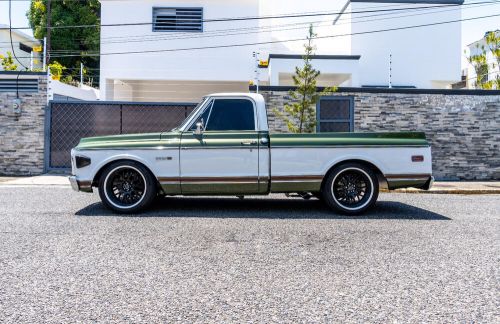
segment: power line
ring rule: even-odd
[[[240,47],[280,43],[286,43],[306,40],[306,38],[294,38],[296,39],[278,40],[238,44],[218,45],[208,46],[170,49],[135,51],[100,53],[79,54],[57,55],[52,56],[57,58],[64,57],[91,57],[115,55],[134,54],[159,53],[166,52],[186,51],[223,48]],[[500,14],[494,14],[492,15],[480,16],[468,18],[424,24],[376,30],[361,32],[340,34],[336,35],[318,36],[314,39],[324,39],[369,34],[394,31],[426,27],[461,22],[496,17],[500,16]]]
[[[142,42],[164,40],[172,40],[197,38],[216,37],[223,37],[237,35],[243,35],[255,33],[266,32],[278,32],[282,31],[302,29],[304,27],[298,27],[275,29],[270,29],[275,26],[266,26],[270,28],[262,31],[239,32],[229,33],[228,32],[215,35],[213,34],[205,35],[201,34],[194,37],[175,37],[157,38],[149,39],[145,37],[137,40],[131,39],[133,40],[128,39],[125,41],[120,41],[118,40],[110,42],[101,41],[100,45],[101,44],[119,43]],[[401,15],[393,17],[388,17],[376,19],[372,19],[356,21],[350,23],[360,23],[372,21],[395,19],[404,18],[404,17],[420,15],[426,15],[438,13],[446,11],[460,10],[460,8],[455,8],[451,9],[448,9],[431,12],[426,12],[408,15]],[[54,54],[62,54],[81,53],[81,51],[77,50],[57,50],[51,52]],[[479,4],[480,6],[491,5],[496,5],[500,3],[497,3]],[[328,23],[327,25],[316,25],[316,27],[320,27],[324,26],[328,27],[332,24]],[[287,24],[287,26],[294,25],[296,24]],[[95,53],[97,52],[89,52],[86,54]],[[307,24],[313,23],[315,22],[307,22]],[[388,15],[386,13],[380,15]],[[377,15],[370,15],[373,16],[379,16]],[[470,7],[466,9],[470,9]]]
[[[119,52],[99,53],[94,54],[94,53],[82,55],[59,55],[53,57],[61,57],[104,56],[114,55],[133,54],[158,53],[167,52],[187,51],[192,50],[214,49],[221,48],[239,47],[280,43],[303,41],[307,38],[294,38],[296,39],[276,40],[259,42],[221,45],[206,46],[183,48],[154,50],[132,51]],[[349,36],[368,34],[384,32],[403,30],[433,26],[446,24],[467,21],[475,20],[500,16],[500,14],[493,14],[495,15],[490,15],[461,19],[432,23],[415,25],[383,29],[361,32],[340,34],[336,35],[319,36],[314,39],[324,39]]]
[[[322,21],[302,22],[291,24],[272,25],[264,26],[240,28],[222,29],[210,31],[206,31],[202,34],[193,35],[192,33],[177,33],[180,35],[160,35],[156,36],[152,35],[141,35],[125,36],[107,37],[110,38],[118,38],[115,40],[105,41],[101,39],[100,44],[124,43],[137,42],[149,42],[161,40],[199,39],[209,37],[218,37],[249,34],[264,32],[276,32],[301,29],[303,27],[297,27],[297,25],[309,24],[314,24],[318,27],[322,27],[324,26],[316,24],[324,21],[323,19]],[[427,11],[426,12],[407,15],[403,15],[373,19],[358,20],[352,19],[348,24],[360,23],[372,21],[396,19],[411,16],[424,15],[428,15],[447,11],[462,10],[461,5],[459,8],[455,8],[440,10],[436,10],[442,7],[410,8],[413,10],[408,10],[406,11],[419,10]],[[482,2],[470,3],[464,5],[479,7],[499,4],[499,1]],[[81,51],[75,50],[56,50],[50,52],[56,54],[62,54],[81,53]],[[387,12],[370,15],[365,15],[357,18],[385,16],[393,15],[398,13]],[[281,26],[296,26],[289,28],[277,28]],[[119,38],[125,38],[127,41],[120,41]],[[245,30],[254,30],[247,32],[243,32]],[[470,9],[474,7],[462,8],[465,9]],[[264,29],[262,31],[254,29]],[[229,33],[226,31],[236,31]],[[329,23],[325,26],[330,27]],[[241,30],[242,32],[236,32]]]
[[[240,21],[254,20],[277,19],[299,18],[306,17],[331,16],[333,15],[344,14],[367,13],[378,12],[397,11],[422,9],[429,8],[434,8],[456,6],[461,6],[456,4],[446,4],[442,5],[422,6],[415,8],[416,7],[397,8],[385,9],[365,10],[346,12],[335,12],[313,13],[308,13],[286,14],[280,15],[258,16],[236,17],[217,18],[209,19],[203,19],[200,21],[206,23],[217,22]],[[117,27],[130,26],[151,25],[154,23],[152,22],[127,23],[105,24],[81,25],[54,26],[50,26],[50,29],[84,28],[105,27]],[[16,27],[15,29],[32,29],[29,27]],[[489,1],[493,3],[498,1]],[[482,3],[487,3],[484,0]],[[48,30],[49,26],[46,27]]]
[[[204,35],[204,34],[188,37],[190,36],[171,37],[173,36],[162,38],[164,37],[147,38],[148,35],[144,35],[142,38],[136,39],[132,39],[109,41],[101,41],[100,44],[113,44],[137,42],[148,42],[166,40],[198,39],[200,38],[223,37],[238,35],[244,35],[257,33],[278,32],[292,30],[299,30],[305,27],[298,27],[271,29],[275,26],[269,26],[269,29],[244,32],[235,32],[231,33],[229,32]],[[356,21],[345,24],[370,22],[371,21],[378,21],[383,20],[398,19],[406,17],[421,15],[428,15],[448,11],[458,10],[455,8],[453,9],[449,9],[432,12],[428,12],[406,15],[401,15],[393,17],[389,17]],[[287,26],[293,26],[305,24],[308,25],[312,23],[315,27],[330,27],[332,23],[318,24],[314,25],[316,22],[305,22],[307,23],[287,24]],[[57,50],[52,52],[61,54],[66,53],[79,53],[82,51],[74,50]],[[500,3],[493,3],[489,4],[484,4],[481,6],[490,5],[496,5]],[[336,25],[342,25],[341,23]]]
[[[9,6],[8,10],[9,10],[8,14],[9,20],[9,36],[12,53],[17,62],[23,67],[27,70],[28,69],[18,58],[15,52],[13,44],[12,31],[12,15],[11,0],[9,0]]]

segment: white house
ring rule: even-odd
[[[483,38],[468,45],[467,48],[467,56],[471,57],[472,56],[479,55],[483,54],[483,50],[486,54],[486,63],[488,66],[488,71],[487,73],[482,81],[483,82],[491,81],[500,78],[500,67],[493,53],[486,42],[486,34]],[[468,88],[476,88],[477,77],[476,72],[472,64],[468,64],[466,71],[467,79],[467,84],[466,82]],[[500,35],[500,31],[498,30],[494,32],[498,35]]]
[[[459,22],[425,26],[432,23],[460,20],[462,0],[355,0],[351,1],[297,0],[197,0],[101,0],[101,61],[100,72],[101,100],[157,101],[195,101],[207,93],[225,91],[248,91],[249,80],[259,80],[260,85],[291,85],[295,66],[301,65],[303,48],[309,25],[313,24],[317,37],[314,42],[317,51],[312,63],[322,73],[318,84],[360,87],[390,87],[445,88],[460,80],[461,36]],[[264,61],[258,69],[258,60]]]
[[[41,46],[40,41],[18,30],[12,30],[12,44],[14,48],[14,51],[12,51],[9,32],[9,26],[7,25],[0,24],[0,54],[6,57],[9,51],[12,55],[14,53],[22,64],[19,64],[15,58],[13,58],[16,65],[18,65],[18,70],[24,70],[23,65],[30,70],[42,68],[41,51],[35,51],[37,50],[41,50]],[[0,70],[4,69],[0,66]]]

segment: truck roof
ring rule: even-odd
[[[260,94],[254,93],[234,92],[228,92],[226,93],[216,93],[210,94],[207,96],[214,97],[228,97],[232,96],[237,97],[248,97],[252,99],[256,102],[258,103],[260,102],[264,103],[264,99],[262,95]]]

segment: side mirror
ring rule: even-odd
[[[203,133],[203,121],[201,121],[196,123],[196,129],[193,133],[195,134],[193,135],[202,135]]]

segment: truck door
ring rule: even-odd
[[[218,97],[213,99],[211,103],[207,105],[205,109],[182,134],[180,149],[180,170],[181,190],[183,194],[244,194],[259,193],[259,134],[257,130],[256,104],[248,98],[229,97],[231,98]],[[195,134],[196,124],[202,122],[202,134]]]

